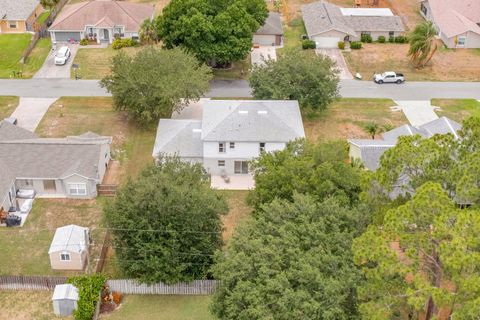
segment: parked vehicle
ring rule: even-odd
[[[374,74],[373,81],[379,84],[388,83],[395,83],[400,84],[404,82],[405,82],[405,78],[403,74],[390,71],[379,74]]]
[[[58,51],[55,56],[55,65],[65,65],[69,58],[71,54],[70,49],[66,46],[62,46]]]

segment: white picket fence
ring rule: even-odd
[[[159,295],[206,295],[213,294],[218,285],[218,281],[214,280],[196,280],[189,283],[179,283],[171,285],[160,283],[149,285],[143,284],[131,279],[122,279],[118,280],[108,280],[107,283],[111,290],[125,294],[136,294]]]

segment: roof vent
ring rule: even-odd
[[[259,114],[268,114],[268,111],[264,110],[260,110],[256,112]]]
[[[248,110],[239,110],[238,113],[241,114],[248,114]]]
[[[193,131],[192,129],[193,133],[200,133],[203,131],[200,129],[193,129]]]

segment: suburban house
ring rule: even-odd
[[[258,29],[253,36],[253,41],[254,45],[271,46],[281,46],[283,43],[283,30],[281,18],[279,13],[274,12],[270,12],[263,26]]]
[[[94,0],[68,5],[66,5],[49,28],[52,42],[60,42],[79,41],[85,38],[100,42],[111,43],[117,37],[138,39],[140,26],[147,19],[152,19],[154,14],[154,6],[147,4],[132,3],[125,1],[99,0]]]
[[[316,42],[318,48],[336,48],[339,41],[359,41],[362,34],[370,34],[373,40],[377,40],[379,36],[383,36],[387,39],[401,35],[405,31],[400,17],[394,15],[390,9],[386,8],[342,8],[325,1],[319,1],[308,4],[302,6],[301,9],[307,33],[310,39]]]
[[[48,252],[50,259],[51,268],[57,270],[83,270],[88,262],[89,242],[89,228],[82,227],[75,225],[70,225],[58,228],[57,228]]]
[[[446,117],[442,117],[417,127],[412,126],[407,124],[384,133],[383,135],[383,139],[376,140],[368,139],[349,139],[348,142],[350,146],[349,154],[350,158],[360,160],[368,170],[375,171],[379,167],[382,154],[389,149],[395,147],[397,141],[400,136],[408,136],[419,135],[425,138],[429,138],[436,134],[451,134],[456,138],[458,138],[458,132],[461,128],[460,124]]]
[[[438,31],[439,36],[448,48],[480,48],[480,0],[423,0],[420,4],[420,11],[424,18],[433,22]]]
[[[34,133],[4,121],[0,121],[0,211],[4,210],[8,212],[11,208],[16,206],[15,200],[19,190],[27,190],[41,197],[64,198],[74,198],[87,199],[97,197],[97,184],[101,183],[110,160],[110,145],[113,138],[101,136],[88,132],[79,136],[71,136],[64,138],[39,138]]]
[[[17,33],[34,32],[33,25],[38,16],[43,12],[43,8],[41,5],[39,0],[0,0],[0,34],[5,33]]]
[[[156,159],[164,155],[178,155],[182,160],[191,162],[202,163],[204,167],[211,175],[228,176],[240,176],[249,174],[248,162],[257,157],[263,152],[270,152],[283,149],[289,141],[305,137],[303,125],[298,102],[291,100],[264,100],[260,101],[250,100],[206,100],[203,104],[203,109],[201,119],[160,119],[153,154]]]

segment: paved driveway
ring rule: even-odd
[[[324,48],[320,49],[315,50],[317,54],[322,54],[328,56],[334,61],[335,61],[340,72],[339,75],[340,79],[353,79],[353,77],[348,68],[344,58],[343,55],[339,49],[333,48]]]
[[[264,62],[264,60],[275,60],[277,59],[276,50],[274,46],[261,46],[258,48],[253,48],[251,54],[251,61],[252,65],[262,65]]]
[[[78,44],[63,44],[61,45],[57,44],[57,50],[53,50],[49,54],[43,65],[37,73],[32,78],[70,78],[70,73],[71,67],[79,46]],[[54,59],[56,52],[63,45],[67,45],[71,51],[71,55],[66,64],[61,66],[54,65]]]
[[[409,100],[407,101],[395,101],[402,110],[405,115],[412,126],[419,126],[432,121],[438,119],[438,115],[434,112],[434,108],[431,104],[429,100],[423,101],[415,101]]]
[[[54,103],[58,98],[28,98],[20,97],[19,104],[11,116],[17,118],[18,122],[18,126],[34,132],[44,115],[47,111],[50,105]]]

